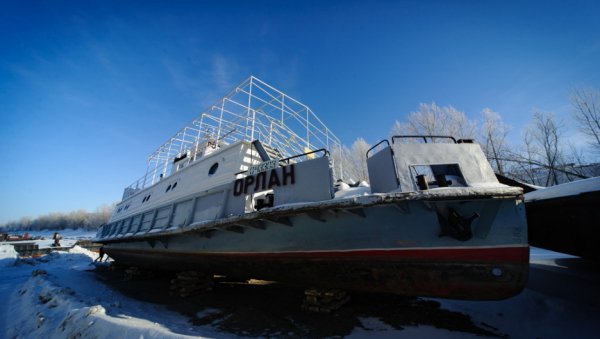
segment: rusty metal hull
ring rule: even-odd
[[[241,279],[258,278],[311,286],[331,287],[352,290],[400,294],[410,296],[420,296],[472,300],[498,300],[508,298],[521,292],[527,282],[529,250],[526,246],[525,247],[501,248],[458,250],[427,250],[420,253],[406,253],[402,250],[364,253],[359,252],[351,254],[315,253],[235,255],[196,254],[115,249],[110,253],[120,262],[131,265],[137,265],[152,269],[160,268],[171,270],[198,270],[208,272],[214,272]]]
[[[304,205],[297,208],[277,209],[190,227],[176,232],[148,234],[128,238],[104,240],[105,250],[111,257],[123,264],[163,270],[197,270],[240,278],[254,278],[290,282],[313,286],[321,286],[418,296],[479,300],[504,299],[518,294],[526,285],[529,259],[526,222],[522,202],[515,197],[493,197],[473,196],[468,199],[430,197],[427,201],[403,197],[378,196],[344,202]],[[480,216],[473,224],[472,235],[468,240],[442,234],[439,212],[442,208],[452,208],[467,216],[476,213]]]

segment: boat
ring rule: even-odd
[[[179,271],[190,270],[242,279],[252,278],[301,284],[305,286],[471,300],[496,300],[514,296],[523,289],[527,279],[529,255],[522,189],[499,184],[479,145],[471,141],[442,136],[395,136],[381,141],[365,154],[370,185],[353,185],[345,173],[343,146],[331,130],[305,105],[252,75],[168,140],[149,156],[145,175],[124,190],[123,197],[107,224],[100,227],[94,242],[102,243],[107,254],[121,264],[143,268]]]
[[[600,231],[597,226],[600,219],[600,211],[598,207],[600,203],[600,177],[594,177],[539,189],[525,194],[525,203],[527,215],[530,245],[569,254],[600,262],[600,253],[597,248],[597,240],[600,236]]]

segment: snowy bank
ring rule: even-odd
[[[13,285],[12,290],[0,307],[0,319],[4,319],[4,324],[0,321],[0,337],[13,338],[79,338],[172,338],[195,337],[204,335],[208,331],[190,331],[186,321],[182,321],[180,316],[159,307],[151,307],[119,295],[96,280],[91,270],[95,268],[91,263],[97,254],[77,246],[67,252],[54,252],[42,258],[21,260],[16,266],[1,268],[0,288],[4,293],[12,289],[5,285],[11,281],[18,281],[23,283]]]
[[[0,267],[15,265],[14,264],[18,257],[18,253],[15,250],[13,246],[9,244],[0,244]]]

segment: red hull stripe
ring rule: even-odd
[[[373,249],[338,251],[310,251],[304,252],[300,251],[286,252],[230,252],[170,253],[173,255],[187,255],[217,257],[260,258],[270,258],[274,259],[283,258],[330,259],[345,259],[354,260],[361,259],[402,261],[406,260],[415,261],[437,261],[439,262],[450,261],[514,263],[524,263],[529,262],[529,246],[518,246],[516,247],[490,247],[460,248],[433,248],[411,249],[391,249],[387,250],[379,249]]]

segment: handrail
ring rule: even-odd
[[[381,144],[385,142],[386,143],[387,143],[389,148],[390,144],[388,140],[386,139],[385,139],[376,144],[368,150],[367,149],[366,155],[367,159],[369,156],[369,152],[374,149]]]
[[[329,155],[329,151],[324,148],[322,148],[320,149],[293,156],[283,159],[279,160],[282,161],[287,161],[289,164],[289,160],[300,157],[305,156],[316,153],[320,152],[324,152],[323,157]]]
[[[451,136],[433,135],[395,135],[397,136],[392,136],[392,144],[394,144],[394,139],[397,138],[399,139],[404,138],[423,138],[424,142],[427,143],[427,138],[432,138],[430,139],[437,138],[443,138],[450,139],[456,144],[457,142],[455,138]]]
[[[287,164],[289,164],[289,160],[300,157],[320,152],[324,152],[323,157],[330,155],[329,151],[324,148],[323,148],[316,150],[296,155],[286,158],[282,159],[278,159],[280,163],[281,162],[287,162]],[[234,174],[235,176],[248,172],[248,170],[243,170],[245,171],[241,171]],[[277,159],[272,159],[275,160]]]
[[[217,141],[219,146],[230,144],[240,141],[250,142],[257,139],[268,145],[279,149],[282,158],[300,153],[305,150],[322,148],[332,150],[341,149],[341,141],[314,113],[309,107],[283,93],[253,76],[251,76],[202,112],[200,116],[190,122],[148,156],[145,175],[126,188],[128,192],[124,196],[152,185],[170,175],[174,158],[188,150],[192,151],[191,161],[195,161],[208,143]],[[344,178],[343,159],[332,159],[333,176],[337,178]]]

